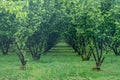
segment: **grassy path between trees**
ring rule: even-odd
[[[113,54],[108,54],[108,57],[107,55],[105,61],[102,66],[102,68],[101,66],[102,71],[92,71],[92,69],[95,65],[94,59],[92,58],[91,57],[90,61],[82,61],[80,56],[77,56],[77,55],[70,46],[63,42],[60,42],[44,55],[42,55],[41,59],[38,61],[33,61],[31,57],[26,55],[26,58],[28,61],[27,65],[25,70],[21,70],[20,67],[20,63],[18,58],[16,54],[11,52],[9,55],[5,56],[4,57],[1,53],[0,56],[0,80],[120,80],[120,57],[113,56],[115,55]]]

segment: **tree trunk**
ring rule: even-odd
[[[10,47],[10,43],[11,39],[7,39],[9,40],[4,40],[1,42],[0,43],[1,48],[3,55],[7,55],[8,53],[8,51]]]
[[[19,47],[17,43],[16,43],[18,51],[17,54],[21,62],[22,66],[21,68],[24,69],[26,64],[26,61],[22,52]]]
[[[112,47],[113,51],[117,57],[118,56],[120,55],[120,54],[117,49],[117,47]]]
[[[3,55],[7,55],[8,54],[9,46],[9,42],[5,48],[2,44],[1,47]]]

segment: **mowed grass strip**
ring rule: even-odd
[[[95,65],[94,59],[91,57],[90,61],[82,61],[80,56],[77,56],[77,55],[74,51],[70,46],[63,42],[60,42],[49,51],[45,54],[47,55],[42,55],[40,60],[38,61],[33,61],[30,55],[29,56],[25,56],[28,61],[25,70],[21,70],[20,67],[20,62],[16,54],[14,53],[10,53],[9,55],[3,56],[1,52],[0,57],[0,80],[120,80],[120,57],[118,56],[119,57],[114,56],[114,54],[113,53],[109,53],[106,57],[106,58],[102,66],[101,67],[102,71],[92,71],[92,69]]]

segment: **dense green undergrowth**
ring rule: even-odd
[[[119,73],[120,75],[120,67],[119,69],[120,64],[120,60],[119,56],[114,56],[114,54],[110,53],[107,55],[105,60],[102,66],[101,67],[102,70],[100,71],[93,71],[92,69],[95,65],[94,59],[92,58],[91,57],[90,61],[82,61],[80,56],[76,56],[78,55],[72,50],[72,48],[67,45],[63,43],[61,44],[62,43],[58,44],[50,50],[47,54],[43,55],[39,61],[33,61],[31,57],[31,56],[26,55],[27,60],[28,60],[25,70],[21,70],[20,67],[20,62],[17,55],[16,54],[11,52],[9,55],[3,56],[1,52],[0,57],[0,80],[120,80]]]

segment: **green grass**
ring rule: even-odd
[[[41,59],[38,61],[33,61],[31,57],[32,56],[26,56],[26,57],[28,61],[25,70],[21,70],[20,67],[20,62],[16,54],[14,53],[10,53],[9,55],[3,56],[4,55],[0,54],[0,80],[120,80],[120,57],[113,56],[115,55],[113,54],[109,54],[107,55],[105,60],[102,66],[101,67],[102,70],[100,71],[92,71],[92,69],[95,65],[94,59],[92,58],[91,57],[90,61],[82,61],[81,58],[82,57],[76,56],[78,54],[74,53],[74,52],[71,47],[64,43],[59,43],[48,52],[47,53],[46,55],[42,55]]]

